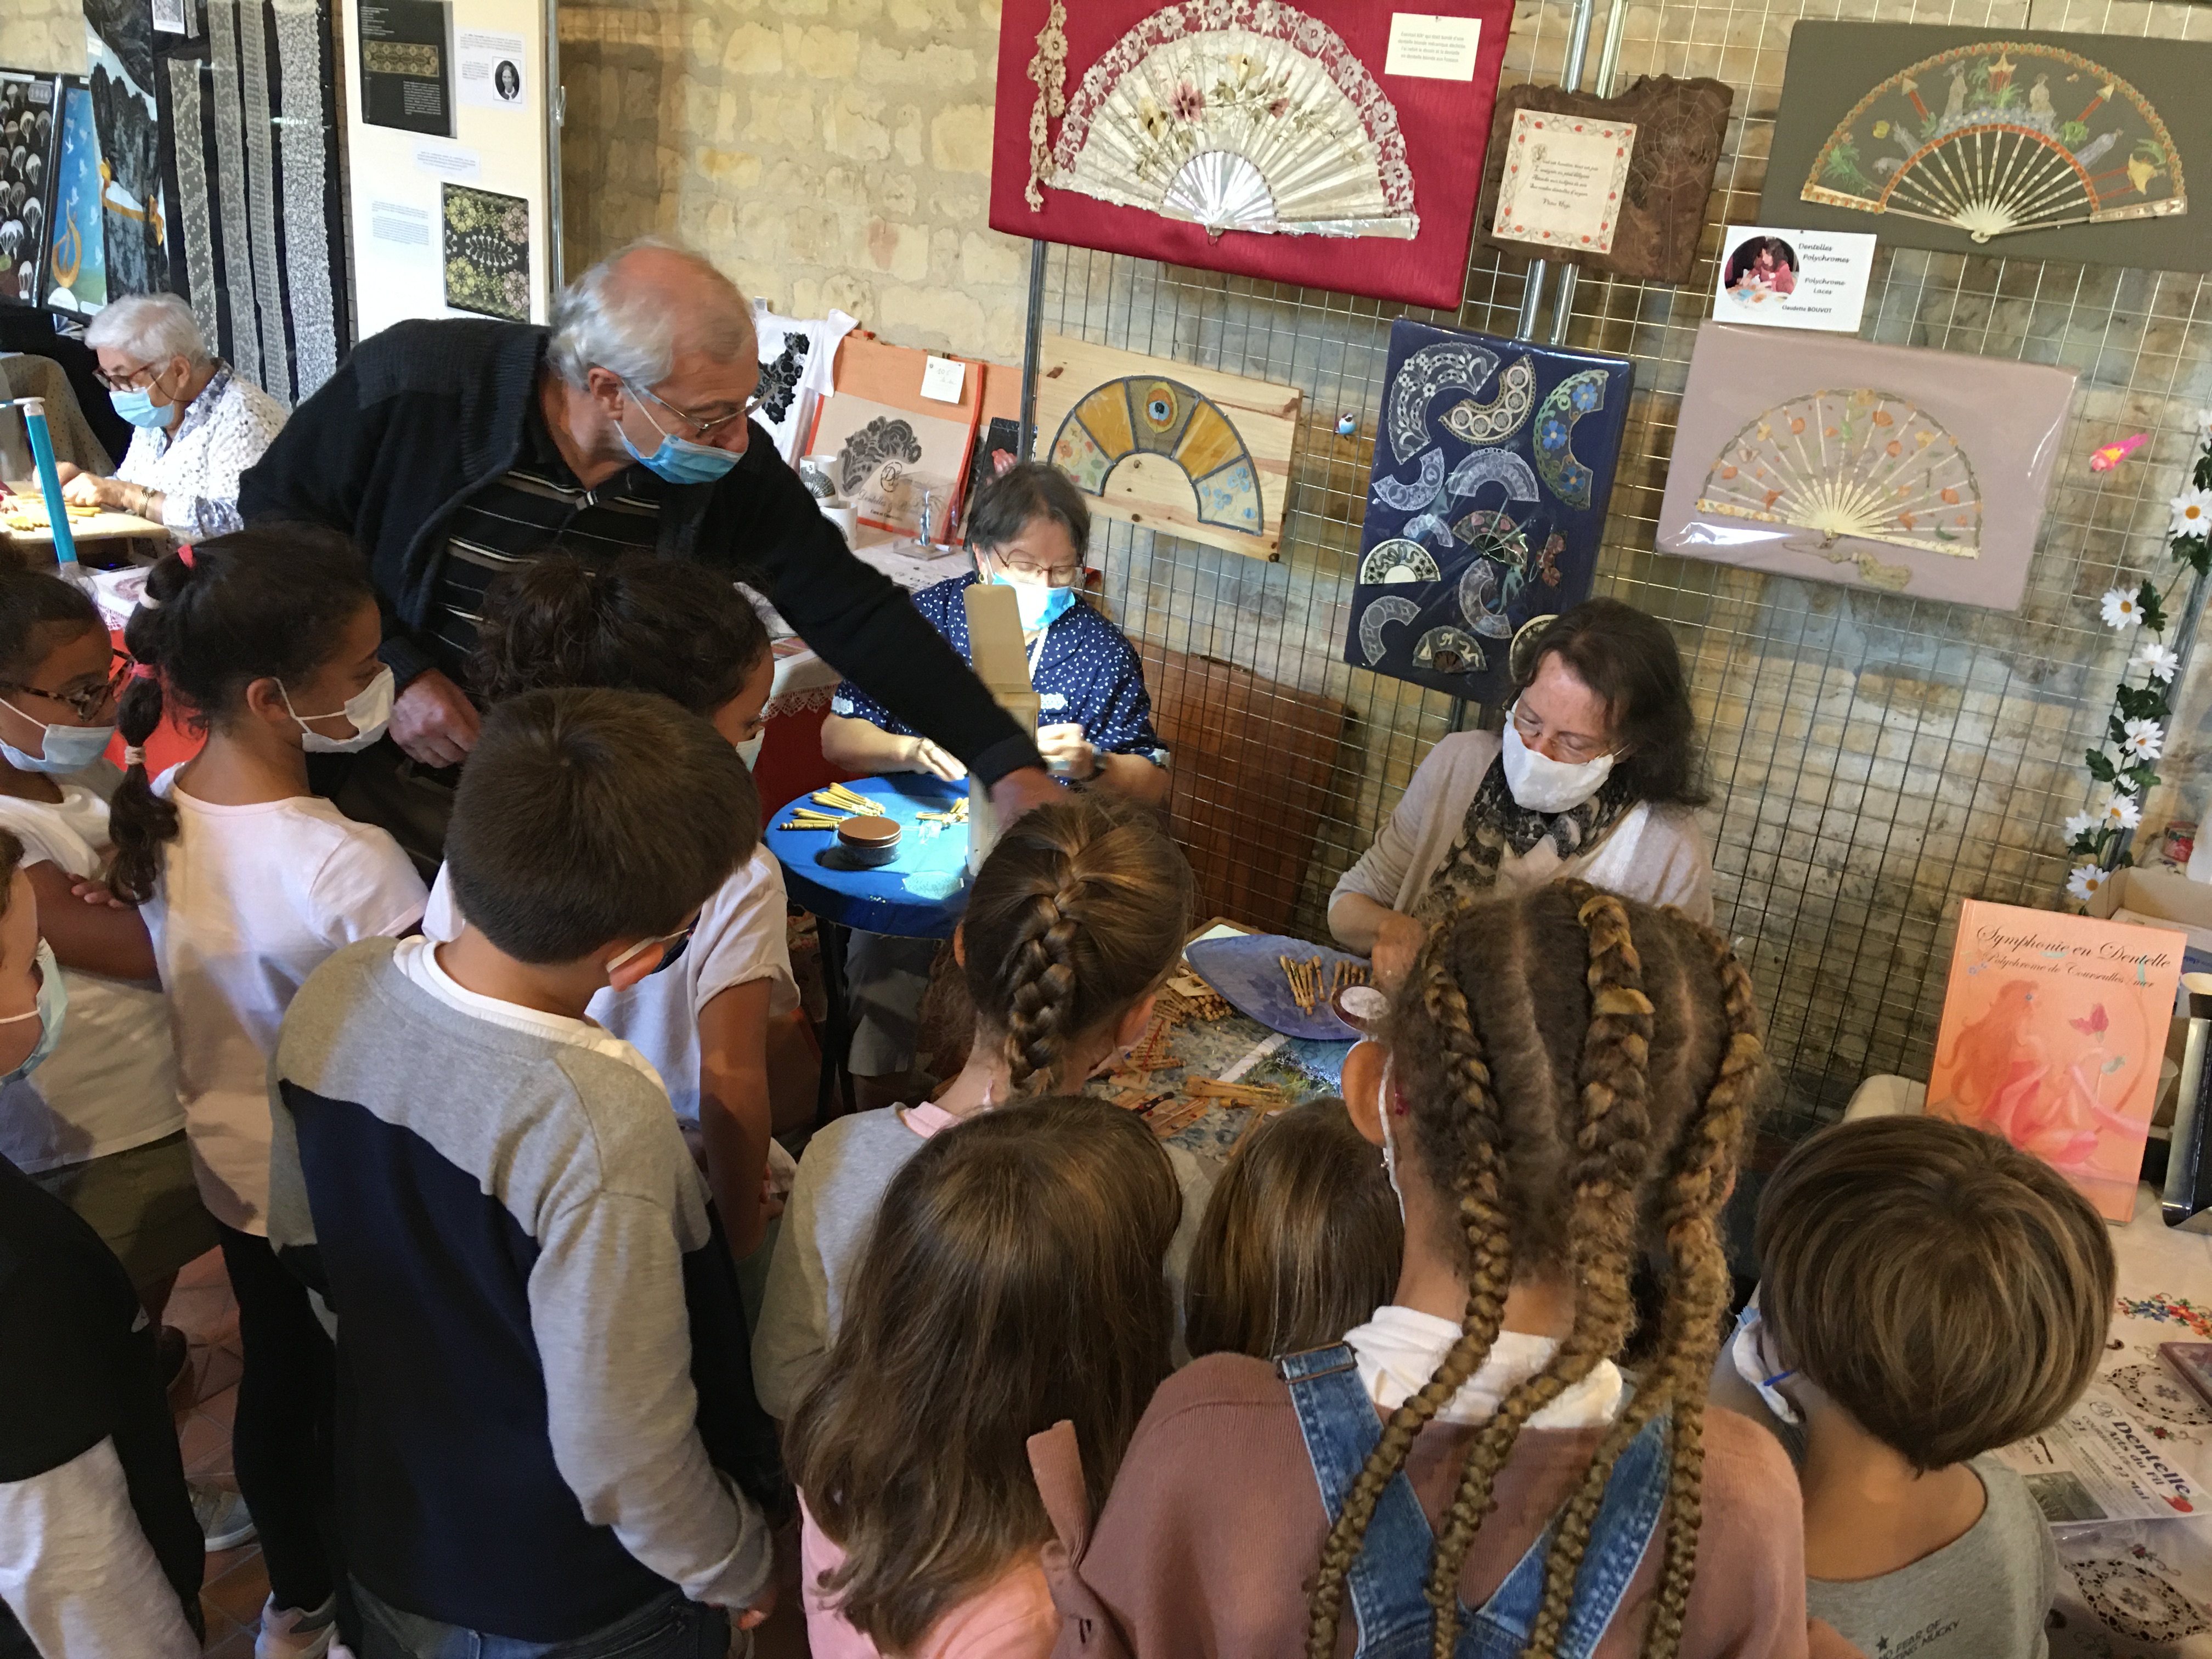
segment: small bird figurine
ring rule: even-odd
[[[2111,471],[2148,441],[2148,434],[2138,433],[2124,439],[2099,447],[2091,453],[2089,465],[2093,471],[2100,472]]]

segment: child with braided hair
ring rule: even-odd
[[[884,1194],[896,1174],[937,1133],[1016,1099],[1073,1093],[1144,1034],[1158,989],[1177,963],[1188,928],[1193,883],[1188,863],[1146,810],[1093,793],[1036,808],[1008,827],[977,873],[954,946],[974,1012],[975,1037],[965,1066],[934,1102],[860,1113],[835,1121],[812,1137],[801,1160],[769,1269],[752,1351],[760,1403],[776,1419],[787,1421],[816,1378],[840,1324],[845,1290]],[[1170,1146],[1184,1209],[1169,1256],[1170,1277],[1178,1284],[1211,1183],[1194,1158]]]
[[[1808,1642],[1796,1485],[1776,1443],[1741,1417],[1705,1410],[1705,1380],[1725,1317],[1730,1282],[1717,1226],[1765,1072],[1759,1019],[1746,973],[1716,936],[1686,919],[1571,881],[1461,910],[1431,930],[1375,1041],[1354,1048],[1343,1079],[1353,1120],[1383,1153],[1406,1209],[1405,1255],[1395,1300],[1335,1346],[1273,1361],[1217,1353],[1188,1366],[1155,1395],[1089,1540],[1069,1530],[1047,1561],[1066,1622],[1056,1654],[1337,1659],[1804,1656]],[[1613,1362],[1632,1334],[1631,1273],[1647,1252],[1663,1260],[1655,1360],[1632,1384]]]

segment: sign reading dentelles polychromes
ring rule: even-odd
[[[1869,234],[1730,226],[1724,231],[1722,258],[1717,264],[1711,316],[1721,321],[1856,333],[1861,322],[1878,237]]]

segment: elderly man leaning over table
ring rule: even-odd
[[[242,472],[258,460],[286,420],[286,406],[210,353],[191,307],[175,294],[126,295],[108,304],[87,327],[85,340],[99,360],[98,375],[118,413],[135,428],[129,447],[114,477],[104,477],[62,462],[58,466],[65,499],[161,523],[179,542],[208,538],[240,528],[240,482]]]
[[[356,777],[331,787],[347,811],[390,827],[420,861],[436,854],[451,794],[413,768],[455,766],[476,741],[479,713],[468,695],[468,664],[486,584],[557,545],[590,558],[641,549],[698,562],[761,589],[823,659],[969,766],[1007,814],[1058,796],[1035,745],[892,582],[857,559],[750,417],[760,378],[749,301],[709,261],[688,250],[650,238],[602,260],[556,300],[550,327],[469,319],[402,322],[365,342],[295,416],[243,486],[246,519],[305,519],[349,532],[368,557],[386,615],[383,657],[399,685],[388,739],[357,758]]]

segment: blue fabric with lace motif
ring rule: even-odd
[[[1532,640],[1545,622],[1589,595],[1632,387],[1632,366],[1625,359],[1432,327],[1403,319],[1395,322],[1344,655],[1346,662],[1491,705],[1510,696],[1515,647]]]

